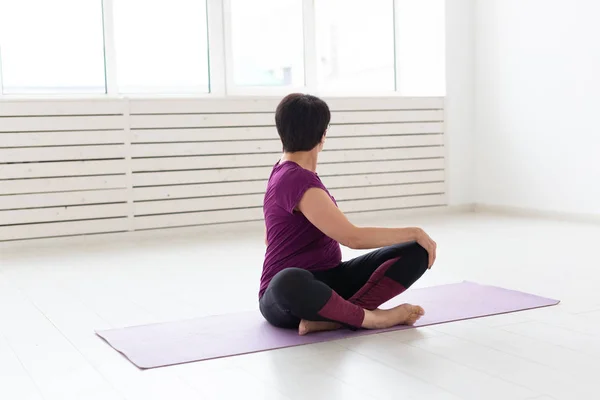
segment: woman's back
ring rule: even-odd
[[[263,268],[259,296],[263,294],[272,278],[281,270],[292,267],[315,271],[333,268],[341,262],[341,252],[339,243],[324,234],[306,219],[304,215],[296,210],[299,202],[306,190],[314,187],[327,190],[316,173],[305,169],[293,162],[288,161],[275,165],[271,174],[265,195],[263,209],[267,233],[267,248]]]

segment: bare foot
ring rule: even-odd
[[[312,332],[336,330],[342,327],[340,324],[334,322],[322,321],[313,321],[301,320],[298,330],[299,335],[305,335]]]
[[[403,322],[400,323],[404,325],[409,325],[411,326],[415,324],[425,313],[424,309],[420,306],[407,304],[404,304],[399,307],[405,307],[405,309],[409,310],[410,314],[408,318]]]
[[[399,325],[414,325],[425,313],[423,308],[417,305],[403,304],[388,310],[379,310],[379,309],[365,313],[365,318],[363,322],[363,327],[369,329],[384,329]]]

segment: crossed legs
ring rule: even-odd
[[[377,307],[403,292],[422,276],[427,269],[428,257],[427,252],[417,243],[408,243],[383,248],[343,263],[332,269],[313,273],[299,268],[288,268],[278,273],[270,283],[268,288],[260,300],[260,310],[267,321],[276,327],[299,329],[300,334],[318,330],[334,329],[340,326],[344,326],[354,329],[362,327],[370,329],[385,328],[400,324],[413,324],[423,313],[422,308],[406,304],[387,310],[378,310]]]

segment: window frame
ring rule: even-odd
[[[89,92],[91,93],[79,92],[53,93],[46,92],[34,93],[4,93],[4,81],[2,42],[2,36],[0,33],[0,101],[4,100],[37,99],[96,99],[101,98],[103,99],[109,97],[108,88],[108,83],[106,78],[108,66],[106,59],[106,47],[105,36],[106,24],[105,19],[104,2],[108,1],[112,2],[112,0],[97,0],[100,4],[102,22],[102,32],[104,44],[104,53],[103,55],[104,63],[103,67],[104,71],[104,92]]]
[[[104,46],[105,78],[106,95],[118,95],[117,78],[116,73],[117,69],[116,62],[116,54],[114,28],[114,0],[102,0],[103,24]]]
[[[304,68],[304,86],[239,86],[234,83],[231,19],[231,0],[206,0],[208,50],[209,93],[155,93],[151,92],[132,94],[120,94],[117,82],[116,54],[114,30],[114,0],[100,0],[102,5],[102,15],[104,48],[105,94],[95,93],[84,94],[80,93],[32,94],[7,94],[3,92],[2,50],[0,46],[0,100],[25,99],[64,99],[129,98],[141,99],[158,98],[185,98],[264,97],[281,96],[294,91],[311,93],[321,96],[334,97],[402,97],[399,79],[401,60],[398,60],[397,47],[399,30],[397,28],[396,8],[399,0],[390,0],[393,4],[394,60],[394,91],[378,91],[350,90],[346,92],[319,90],[316,39],[316,17],[315,0],[302,0],[302,13]]]
[[[0,99],[3,97],[4,93],[3,94],[4,89],[3,82],[3,76],[2,57],[2,48],[0,44]],[[0,38],[1,40],[1,35]]]
[[[397,21],[395,14],[398,0],[387,0],[392,8],[392,21],[393,41],[393,58],[394,62],[393,71],[393,89],[389,90],[369,90],[353,89],[346,91],[326,90],[318,89],[318,72],[317,59],[316,36],[316,10],[314,7],[314,2],[319,0],[307,0],[313,4],[312,16],[313,20],[313,35],[315,38],[315,45],[313,46],[314,56],[314,65],[315,81],[314,86],[319,96],[328,97],[401,97],[398,91],[398,76],[399,68],[396,49],[397,49],[398,36]]]
[[[307,32],[311,32],[311,27],[307,25],[307,21],[311,21],[311,9],[314,10],[312,4],[314,0],[302,0],[303,53],[304,55],[304,85],[300,86],[283,86],[237,85],[234,82],[234,71],[233,52],[232,37],[231,0],[222,0],[223,20],[223,47],[225,51],[225,58],[226,94],[233,96],[273,96],[293,92],[302,92],[306,91],[310,88],[308,80],[307,68],[309,63],[307,53],[309,52],[307,40]],[[312,13],[312,19],[314,22],[314,13]]]

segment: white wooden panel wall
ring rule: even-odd
[[[30,101],[0,102],[0,241],[60,236],[127,231],[129,210],[128,198],[126,116],[128,103],[121,101]]]
[[[140,230],[256,220],[262,219],[262,197],[271,168],[280,156],[281,147],[274,125],[274,112],[278,99],[191,100],[106,100],[100,101],[0,102],[0,241],[57,236]],[[319,174],[345,212],[431,207],[446,205],[444,167],[443,98],[341,98],[328,100],[333,115],[325,150],[320,157]]]
[[[262,198],[270,170],[280,156],[281,147],[274,125],[274,110],[277,104],[276,98],[251,101],[162,100],[131,102],[132,167],[133,173],[135,229],[146,229],[237,221],[258,220],[262,218]],[[344,211],[353,212],[435,206],[445,205],[443,117],[443,98],[388,98],[384,99],[328,99],[333,115],[332,122],[318,172]]]

